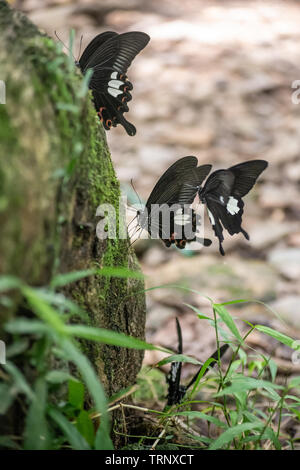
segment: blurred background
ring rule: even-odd
[[[128,137],[121,125],[108,132],[107,137],[115,169],[124,188],[129,188],[130,179],[134,178],[135,186],[142,199],[146,200],[156,181],[169,165],[182,156],[197,155],[200,164],[212,163],[215,169],[228,167],[250,159],[261,158],[269,160],[269,166],[255,187],[245,199],[244,227],[250,235],[250,243],[240,234],[233,237],[225,235],[225,258],[219,254],[217,241],[206,222],[206,236],[213,238],[213,245],[196,253],[165,248],[159,241],[142,240],[134,245],[149,287],[172,283],[194,289],[218,302],[236,299],[256,299],[266,303],[278,316],[259,303],[239,304],[229,310],[242,319],[274,327],[296,338],[300,338],[300,224],[299,186],[300,182],[300,105],[292,104],[292,83],[300,78],[300,1],[168,0],[80,0],[71,2],[67,0],[18,0],[10,3],[26,13],[32,21],[56,40],[54,29],[63,41],[68,42],[70,28],[77,30],[74,56],[78,57],[80,36],[83,35],[83,48],[97,34],[106,30],[121,32],[139,30],[150,34],[151,42],[136,59],[127,73],[134,86],[133,97],[127,117],[137,127],[137,136]],[[216,347],[214,330],[184,304],[191,304],[205,314],[211,313],[208,301],[198,294],[178,289],[165,288],[147,292],[147,340],[176,349],[175,315],[179,317],[183,332],[184,352],[204,361]],[[255,332],[249,336],[249,346],[274,356],[279,368],[291,367],[291,350]],[[153,363],[159,359],[158,352],[146,354],[145,363]],[[189,373],[186,365],[184,375]]]

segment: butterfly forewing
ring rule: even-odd
[[[98,35],[88,44],[79,60],[79,64],[82,71],[84,73],[89,66],[88,64],[90,60],[92,60],[93,56],[95,53],[107,40],[117,36],[119,35],[116,32],[108,31]]]
[[[234,173],[235,178],[233,190],[233,195],[239,197],[243,197],[251,190],[260,174],[265,170],[268,165],[267,161],[261,160],[255,160],[246,162],[233,166],[229,170]]]
[[[85,68],[94,68],[95,72],[103,67],[110,68],[114,71],[122,73],[126,73],[133,60],[136,56],[148,43],[150,39],[148,35],[142,32],[129,32],[121,34],[116,34],[112,36],[103,43],[95,50],[86,63]]]
[[[195,181],[200,185],[201,184],[211,169],[211,165],[204,165],[198,168],[197,167],[198,161],[196,157],[192,156],[187,156],[178,160],[166,170],[154,187],[147,201],[146,208],[150,208],[151,204],[177,203],[182,204],[190,204],[192,203],[197,191]],[[192,188],[190,192],[188,188]]]

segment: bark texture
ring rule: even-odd
[[[114,240],[100,241],[96,236],[96,209],[99,204],[109,203],[115,206],[117,213],[120,193],[119,186],[112,164],[103,128],[98,120],[89,95],[81,97],[82,77],[65,54],[61,52],[60,45],[44,35],[23,15],[10,9],[5,2],[0,1],[0,79],[6,83],[6,104],[0,104],[0,273],[12,274],[21,278],[30,285],[47,285],[55,273],[105,266],[123,266],[138,270],[137,261],[126,240]],[[88,311],[91,325],[108,328],[144,339],[145,301],[142,281],[93,276],[72,284],[66,290],[67,294]],[[86,350],[90,359],[95,366],[108,395],[112,394],[134,383],[142,361],[143,352],[93,344]],[[2,313],[2,322],[9,315],[18,315],[18,311]]]

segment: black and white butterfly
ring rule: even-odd
[[[244,204],[242,198],[251,190],[260,174],[267,168],[268,162],[261,160],[252,160],[235,165],[227,169],[218,170],[212,173],[206,181],[203,187],[194,188],[194,195],[198,191],[199,198],[202,203],[206,204],[208,215],[213,229],[216,236],[219,240],[219,251],[223,256],[225,253],[221,243],[224,241],[223,228],[227,230],[230,235],[242,233],[247,240],[249,240],[249,234],[241,227]],[[187,184],[185,189],[187,193],[190,191],[190,197],[193,193],[193,189],[191,184]]]
[[[205,246],[209,246],[212,240],[199,238],[195,235],[197,227],[197,216],[194,210],[189,206],[192,204],[195,194],[191,197],[189,188],[184,187],[186,183],[199,187],[210,171],[212,165],[204,165],[197,167],[198,161],[196,157],[192,156],[187,156],[180,159],[168,168],[155,185],[147,201],[144,209],[137,212],[139,229],[146,229],[153,238],[160,238],[168,248],[174,243],[180,249],[185,248],[186,243],[197,240]]]
[[[182,362],[172,362],[170,371],[166,378],[168,386],[167,402],[167,406],[171,406],[180,403],[184,398],[187,392],[190,388],[196,381],[201,371],[202,365],[200,368],[188,383],[187,385],[181,384],[181,378]],[[176,325],[178,340],[178,346],[177,353],[181,355],[183,350],[182,343],[182,334],[180,324],[176,317]],[[224,355],[230,345],[224,343],[220,348],[216,350],[210,358],[216,360]],[[203,376],[208,372],[209,368],[207,368],[204,373]]]
[[[92,90],[95,107],[98,115],[106,130],[118,124],[122,125],[130,136],[135,135],[136,131],[135,127],[124,118],[123,114],[129,110],[127,103],[132,99],[130,92],[133,88],[132,84],[128,79],[126,73],[131,63],[138,53],[148,44],[150,37],[146,34],[142,32],[129,32],[121,34],[109,31],[98,35],[89,43],[76,65],[80,68],[83,74],[92,69],[93,73],[88,87]]]

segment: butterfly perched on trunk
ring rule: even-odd
[[[142,32],[129,32],[121,34],[109,31],[97,35],[87,46],[79,60],[75,62],[84,75],[89,69],[93,69],[93,73],[88,87],[92,90],[95,107],[98,115],[106,130],[118,124],[122,125],[130,136],[135,135],[136,131],[135,127],[124,118],[123,114],[129,110],[127,103],[132,99],[130,92],[133,88],[132,84],[128,79],[126,73],[132,61],[141,50],[148,44],[150,37],[146,34]]]
[[[200,186],[202,182],[206,177],[211,169],[211,165],[204,165],[197,167],[198,161],[196,157],[192,156],[187,156],[180,159],[168,168],[155,185],[147,201],[144,209],[137,212],[139,229],[146,229],[153,238],[161,238],[168,248],[174,243],[178,248],[184,249],[187,242],[198,241],[205,246],[211,245],[211,240],[205,239],[197,238],[196,234],[197,222],[197,213],[189,206],[193,203],[194,195],[190,197],[190,191],[185,189],[185,182],[194,186]]]
[[[202,365],[187,385],[181,385],[181,378],[182,362],[172,362],[170,371],[166,378],[168,386],[167,406],[171,406],[179,403],[183,400],[185,395],[190,388],[196,381],[201,371]],[[182,355],[182,334],[180,324],[176,317],[176,325],[178,340],[178,346],[177,353]],[[228,344],[225,344],[220,347],[221,348],[216,350],[210,358],[217,360],[223,356],[227,350],[229,346]],[[204,373],[203,376],[208,372],[209,368],[207,368]]]
[[[223,228],[227,230],[230,235],[242,233],[247,240],[249,240],[249,234],[241,227],[244,204],[242,198],[251,190],[260,174],[267,168],[268,162],[261,160],[253,160],[238,164],[227,169],[223,169],[215,171],[207,179],[203,187],[194,188],[194,195],[198,191],[200,201],[206,205],[210,221],[215,234],[219,241],[219,250],[222,255],[226,255],[221,243],[224,241]],[[186,190],[192,197],[193,191],[192,185],[186,185]]]

